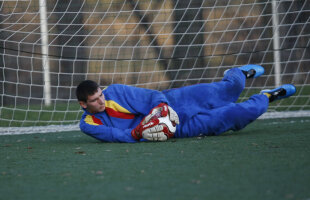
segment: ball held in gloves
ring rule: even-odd
[[[169,138],[173,137],[175,132],[176,132],[176,124],[170,121],[170,119],[168,115],[167,115],[163,117],[162,117],[159,115],[154,115],[151,119],[150,121],[157,121],[158,119],[158,125],[162,125],[163,127],[163,131],[165,135]]]

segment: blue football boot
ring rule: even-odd
[[[249,65],[245,65],[238,68],[245,74],[246,78],[256,78],[260,76],[264,73],[264,68],[262,66],[250,64]]]
[[[294,85],[290,84],[285,84],[281,86],[271,90],[263,90],[259,93],[265,95],[269,98],[269,102],[273,102],[273,101],[289,97],[296,93],[296,87]]]

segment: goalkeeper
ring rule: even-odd
[[[179,138],[190,137],[194,137],[202,135],[218,135],[229,130],[240,130],[263,114],[267,110],[269,103],[275,100],[288,97],[292,95],[296,92],[296,88],[292,84],[287,84],[272,90],[265,90],[258,94],[252,96],[246,101],[239,103],[235,103],[245,86],[245,80],[248,78],[256,78],[263,74],[264,68],[257,65],[246,65],[238,68],[234,68],[225,71],[223,79],[219,82],[200,84],[174,89],[162,91],[153,90],[117,84],[113,84],[102,90],[99,87],[94,81],[87,80],[80,83],[76,91],[77,98],[84,111],[85,111],[80,122],[80,128],[84,133],[102,141],[111,142],[134,142],[151,140],[152,141],[164,141],[172,137]],[[166,122],[160,123],[159,118],[166,118]]]

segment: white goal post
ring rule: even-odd
[[[260,118],[294,117],[310,117],[310,5],[308,1],[279,0],[192,0],[188,1],[180,0],[70,0],[66,1],[56,0],[0,0],[0,135],[9,134],[78,130],[78,123],[82,113],[75,96],[75,88],[82,80],[89,79],[95,80],[103,87],[115,83],[125,84],[160,90],[175,88],[198,83],[208,83],[221,80],[224,71],[229,68],[250,64],[264,65],[265,74],[260,78],[247,81],[245,90],[241,95],[239,101],[244,101],[251,95],[267,88],[272,88],[279,84],[291,83],[297,86],[297,94],[287,99],[272,103],[268,111]]]

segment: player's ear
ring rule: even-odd
[[[87,108],[87,106],[86,102],[82,101],[79,101],[80,106],[85,109]]]

